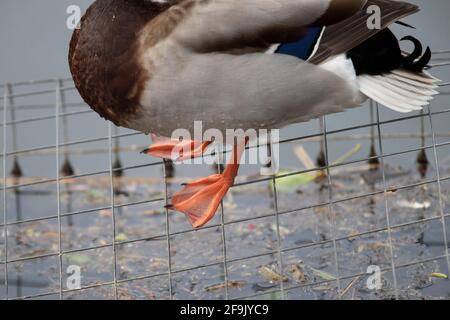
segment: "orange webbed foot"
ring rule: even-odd
[[[202,226],[212,219],[226,193],[235,181],[223,175],[217,174],[205,178],[194,181],[185,185],[183,189],[172,196],[172,207],[176,210],[185,213],[194,229]]]
[[[196,180],[185,185],[183,189],[172,196],[172,208],[178,211],[185,213],[193,227],[198,228],[204,225],[212,219],[222,200],[225,195],[234,183],[235,178],[238,172],[240,159],[245,147],[246,142],[234,146],[231,162],[227,166],[222,174],[217,174],[204,178]]]
[[[197,157],[202,156],[207,147],[212,143],[210,141],[202,142],[197,141],[193,140],[178,140],[166,137],[160,137],[152,133],[152,144],[146,149],[141,152],[155,157],[173,160],[174,161],[182,161],[187,159],[191,159]]]

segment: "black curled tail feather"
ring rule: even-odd
[[[401,42],[406,40],[411,41],[414,45],[414,49],[412,53],[408,56],[404,57],[402,62],[401,67],[407,70],[415,72],[422,72],[427,65],[431,59],[432,54],[430,49],[428,46],[422,56],[423,47],[419,40],[411,36],[407,36],[403,38],[402,37]],[[421,58],[418,60],[416,59]]]
[[[428,46],[422,56],[422,45],[419,40],[411,36],[403,37],[401,41],[407,40],[413,42],[414,46],[413,52],[407,56],[403,56],[400,46],[399,41],[387,27],[358,46],[348,52],[347,56],[352,59],[355,69],[357,75],[382,75],[396,69],[405,69],[412,72],[422,72],[431,59],[431,51]]]
[[[404,55],[401,50],[399,41],[392,32],[388,29],[384,29],[376,35],[348,53],[349,58],[351,58],[356,72],[360,91],[366,96],[383,105],[395,111],[404,113],[408,112],[421,110],[424,106],[428,105],[435,95],[439,93],[436,89],[438,80],[423,70],[431,59],[431,51],[428,46],[423,54],[423,47],[419,40],[411,36],[404,37],[400,41],[411,41],[414,45],[414,49],[410,54]]]
[[[408,56],[403,59],[403,64],[402,62],[403,67],[410,66],[413,64],[416,59],[420,57],[423,51],[423,48],[421,42],[417,39],[411,36],[405,36],[399,41],[407,41],[405,40],[411,41],[414,45],[414,49],[412,53]]]
[[[421,110],[424,106],[428,105],[435,95],[439,93],[436,89],[438,80],[423,70],[431,58],[431,51],[428,47],[423,54],[423,47],[419,40],[411,36],[404,37],[400,41],[410,40],[414,45],[414,50],[409,54],[403,54],[400,48],[399,42],[390,31],[385,31],[378,39],[371,39],[372,43],[367,45],[365,51],[358,49],[362,55],[350,55],[359,63],[354,64],[355,68],[362,66],[366,69],[357,70],[358,75],[357,79],[360,91],[368,97],[381,104],[395,111],[404,113],[408,112]],[[367,53],[367,48],[372,49],[373,52]],[[373,71],[373,73],[366,72]]]

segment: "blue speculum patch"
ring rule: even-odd
[[[285,43],[281,44],[276,53],[291,55],[299,58],[303,60],[307,60],[311,55],[318,40],[322,29],[321,27],[310,27],[307,31],[305,36],[300,40],[295,42]]]

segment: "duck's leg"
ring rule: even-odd
[[[166,137],[160,137],[152,134],[152,144],[146,149],[141,152],[156,157],[168,159],[176,161],[180,161],[197,157],[203,155],[205,150],[211,142],[210,141],[204,142],[200,142],[193,140],[177,140]]]
[[[194,228],[200,227],[207,223],[213,217],[226,193],[233,184],[239,169],[239,163],[245,148],[246,142],[243,141],[235,143],[230,161],[222,174],[216,174],[208,177],[193,181],[185,185],[183,189],[172,196],[172,209],[185,213]]]

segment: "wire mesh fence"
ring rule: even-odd
[[[78,293],[98,290],[87,297],[121,298],[201,298],[242,299],[349,298],[357,296],[371,298],[404,298],[413,293],[407,290],[417,279],[408,275],[405,270],[426,269],[420,276],[424,291],[431,283],[430,274],[450,274],[450,258],[448,248],[448,184],[450,173],[441,155],[450,144],[450,132],[435,130],[436,119],[450,115],[449,106],[429,107],[422,112],[381,119],[379,106],[371,102],[369,122],[331,130],[329,116],[320,119],[320,132],[283,138],[279,142],[280,146],[309,143],[319,145],[319,154],[315,166],[279,173],[271,177],[247,175],[232,186],[234,197],[253,188],[265,190],[258,200],[267,204],[268,209],[252,213],[252,194],[236,207],[236,200],[228,199],[222,203],[216,218],[200,230],[193,230],[180,223],[183,216],[167,209],[174,186],[187,179],[176,177],[172,162],[153,159],[137,164],[122,165],[122,153],[140,151],[144,147],[138,144],[120,145],[122,139],[142,139],[143,134],[119,129],[101,120],[82,102],[66,102],[66,94],[76,94],[71,79],[51,79],[0,85],[3,92],[2,125],[2,218],[0,225],[0,274],[3,299],[76,298]],[[329,145],[338,141],[365,141],[372,147],[369,156],[345,158],[332,162]],[[52,141],[19,147],[19,131],[40,122],[53,123]],[[96,117],[89,125],[106,126],[104,133],[73,140],[68,129],[69,118],[89,115]],[[344,218],[344,214],[360,201],[368,201],[378,220],[361,229],[347,229],[345,225],[360,217]],[[431,224],[441,234],[437,248],[421,239],[400,243],[399,231]],[[418,153],[417,163],[420,179],[410,179],[412,171],[401,174],[390,169],[389,160],[398,157],[409,157]],[[384,294],[368,294],[364,280],[370,276],[365,268],[375,264],[383,276]],[[383,133],[383,127],[418,120],[421,128],[411,133]],[[26,176],[22,160],[31,166],[43,163],[45,168],[52,168],[53,173],[46,176]],[[411,139],[417,145],[386,152],[386,143],[391,139]],[[443,69],[449,66],[448,50],[437,51],[432,69]],[[136,207],[148,212],[133,219],[132,227],[152,230],[148,232],[137,229],[133,237],[124,215],[134,211]],[[99,168],[78,173],[72,162],[73,157],[91,157],[86,167]],[[80,266],[81,284],[74,288],[69,285],[71,275],[68,266]],[[401,201],[403,208],[420,209],[421,214],[398,218],[397,206]],[[100,216],[102,223],[92,219],[77,226],[75,219],[90,215]],[[416,242],[420,243],[420,254],[402,256]],[[294,181],[305,188],[285,193],[285,187]],[[32,126],[27,133],[31,142],[41,133]],[[302,231],[321,229],[307,239],[302,239]],[[134,170],[150,170],[147,176],[126,174]],[[341,192],[341,178],[345,180],[352,192]],[[445,90],[450,84],[444,80],[440,85],[443,99],[447,96]],[[418,188],[426,194],[425,201],[412,191]],[[304,222],[310,225],[308,230],[292,225]],[[147,183],[154,188],[143,192],[138,189]],[[77,122],[78,130],[85,130],[83,121]],[[82,206],[87,197],[92,200],[89,206]],[[30,212],[23,217],[22,204]],[[84,146],[95,143],[104,145],[88,148]],[[360,177],[364,178],[366,187],[361,187]],[[123,255],[127,250],[134,251],[134,255]],[[156,225],[142,226],[144,220]],[[257,230],[262,223],[268,231]],[[429,271],[429,262],[438,264]],[[361,135],[357,130],[370,130]],[[75,194],[84,191],[83,198]],[[403,178],[394,180],[398,173]],[[304,177],[315,178],[305,182]],[[46,113],[36,115],[35,110]],[[430,167],[435,169],[427,176]]]

